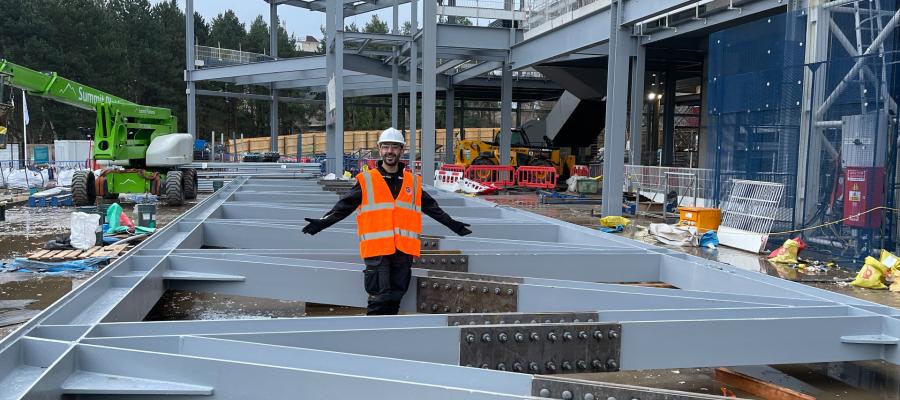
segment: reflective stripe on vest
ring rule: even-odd
[[[360,241],[380,239],[386,238],[390,238],[394,236],[396,229],[393,231],[385,231],[373,232],[360,235],[359,236]]]
[[[395,228],[393,233],[398,235],[415,239],[419,239],[420,235],[417,233],[402,229],[398,228]]]
[[[396,206],[402,208],[410,210],[420,212],[422,207],[418,207],[411,203],[407,202],[399,201],[395,201]]]

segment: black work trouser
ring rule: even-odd
[[[408,288],[411,278],[412,256],[398,251],[391,255],[372,257],[364,259],[366,267],[364,274],[364,287],[369,296],[368,298],[367,315],[394,315],[398,314],[401,301]]]

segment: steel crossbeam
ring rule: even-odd
[[[258,398],[366,396],[377,391],[393,397],[502,399],[542,396],[565,398],[575,393],[603,398],[651,390],[555,378],[557,374],[655,368],[698,367],[880,359],[899,364],[900,311],[895,309],[641,243],[476,199],[430,191],[450,215],[472,225],[473,235],[460,238],[427,217],[422,229],[431,244],[414,265],[411,286],[401,305],[402,316],[348,316],[237,320],[142,322],[167,289],[364,307],[366,302],[354,215],[315,236],[302,235],[303,218],[322,216],[338,198],[315,181],[299,179],[258,179],[241,175],[132,250],[0,342],[0,399],[118,396],[140,395],[144,398]],[[678,288],[645,287],[632,283],[664,282]],[[678,391],[672,398],[708,398]]]

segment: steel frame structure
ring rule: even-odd
[[[647,389],[557,379],[556,373],[661,368],[866,360],[879,359],[900,365],[900,310],[703,259],[476,199],[431,191],[449,214],[472,225],[473,235],[460,238],[432,220],[425,221],[422,231],[429,236],[401,310],[408,315],[375,317],[351,316],[240,320],[141,322],[167,288],[361,307],[366,303],[353,219],[346,220],[315,236],[302,235],[303,218],[321,216],[338,197],[309,179],[269,179],[239,176],[0,342],[0,399],[102,398],[140,395],[144,398],[344,398],[382,393],[401,398],[528,398],[532,396],[563,398],[602,398],[649,393]],[[526,367],[498,363],[521,334],[538,338],[516,351],[542,346],[542,352],[521,360]],[[439,296],[451,296],[476,309],[441,307]],[[666,281],[679,289],[633,286],[626,283]],[[671,398],[707,398],[675,392]],[[434,266],[450,267],[454,256],[460,259],[451,272]]]

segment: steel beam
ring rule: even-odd
[[[422,37],[423,45],[422,53],[423,75],[422,81],[423,85],[422,98],[422,135],[421,175],[424,182],[433,182],[435,169],[436,121],[436,111],[437,103],[436,99],[437,79],[436,71],[437,51],[437,2],[433,0],[423,0],[423,33]]]

